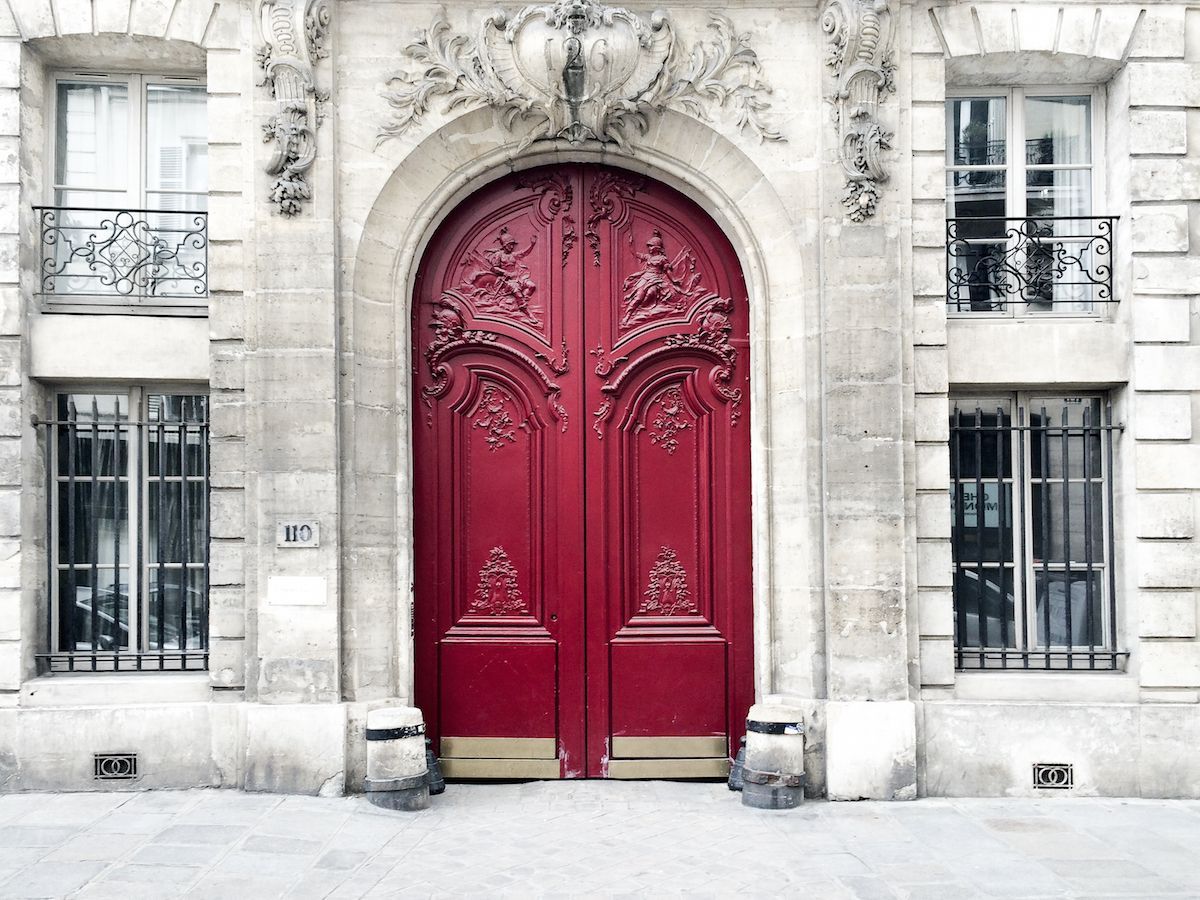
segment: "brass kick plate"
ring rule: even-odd
[[[498,759],[485,759],[447,758],[443,757],[439,760],[442,773],[446,778],[511,779],[558,779],[560,775],[560,765],[557,759],[502,758]]]
[[[721,736],[616,737],[612,739],[612,757],[624,759],[665,758],[701,758],[724,757],[727,751],[727,737]]]
[[[455,737],[447,736],[441,738],[440,747],[441,758],[464,759],[523,759],[554,760],[558,757],[555,738],[506,738],[484,737]]]
[[[727,778],[729,770],[729,762],[727,758],[705,758],[610,759],[608,765],[608,777],[615,779],[692,778]]]

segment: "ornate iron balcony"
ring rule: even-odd
[[[1004,312],[1012,304],[1029,304],[1031,309],[1052,312],[1089,312],[1094,304],[1114,302],[1112,263],[1112,237],[1116,217],[1060,217],[1042,216],[1017,219],[1002,217],[964,217],[947,219],[947,302],[952,310],[966,312]]]
[[[207,211],[52,207],[36,206],[35,211],[39,238],[38,279],[36,293],[49,305],[109,305],[163,307],[193,307],[205,304],[208,293],[208,254]]]

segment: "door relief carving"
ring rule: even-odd
[[[680,386],[673,386],[661,392],[650,403],[651,410],[657,406],[657,413],[653,421],[653,429],[649,433],[650,442],[666,451],[668,455],[673,455],[678,448],[679,443],[677,435],[691,427],[691,423],[684,418],[686,414]]]
[[[559,172],[552,172],[546,175],[530,178],[522,177],[518,179],[517,186],[535,191],[538,195],[538,212],[547,223],[554,221],[564,209],[570,209],[574,196],[573,188]],[[561,258],[562,266],[566,267],[572,248],[577,243],[576,220],[569,213],[563,216]]]
[[[496,333],[480,330],[467,330],[463,305],[456,292],[447,291],[435,303],[429,326],[435,333],[434,339],[427,344],[424,353],[432,383],[421,388],[422,401],[430,411],[426,418],[427,426],[432,427],[432,401],[444,395],[450,383],[449,357],[466,350],[485,347],[491,351],[517,360],[535,374],[548,401],[554,419],[559,422],[563,433],[567,431],[567,413],[561,402],[561,389],[529,355],[511,346],[501,343]],[[564,355],[559,375],[566,372],[565,344]]]
[[[668,256],[661,232],[656,228],[646,244],[647,253],[635,252],[635,256],[644,265],[641,270],[627,276],[623,283],[623,313],[620,324],[624,328],[685,312],[691,303],[705,292],[700,286],[702,275],[697,270],[697,261],[694,253],[686,247],[680,249],[673,259]]]
[[[588,199],[592,213],[586,221],[585,236],[592,250],[594,266],[599,267],[601,262],[600,234],[598,230],[599,223],[606,220],[612,222],[618,221],[624,213],[627,202],[637,193],[644,190],[644,179],[631,180],[610,172],[604,172],[592,185]]]
[[[648,585],[638,610],[639,614],[663,616],[690,615],[698,614],[699,610],[688,587],[686,571],[678,559],[677,553],[669,547],[662,546],[656,561],[649,574]]]
[[[538,288],[532,278],[529,268],[523,261],[536,247],[538,237],[534,234],[525,250],[518,250],[518,241],[512,236],[507,227],[502,227],[494,241],[496,246],[479,251],[470,251],[463,263],[464,267],[475,266],[466,275],[459,290],[471,300],[476,309],[484,313],[498,314],[539,329],[542,325],[541,317],[542,309],[532,300]]]
[[[484,430],[486,434],[485,441],[492,453],[509,443],[516,443],[515,431],[517,426],[512,414],[516,409],[516,403],[510,395],[502,389],[494,385],[488,385],[484,389],[475,413],[478,418],[474,418],[471,428]],[[520,422],[521,427],[526,423]]]
[[[495,616],[528,613],[528,608],[519,589],[516,570],[508,556],[500,545],[491,549],[488,559],[480,569],[478,586],[468,608],[468,613]]]

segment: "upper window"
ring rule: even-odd
[[[1096,303],[1111,300],[1111,217],[1095,217],[1097,176],[1096,97],[1092,92],[1070,92],[1057,89],[1016,88],[947,97],[948,302],[952,311],[1006,313],[1041,312],[1089,313]]]
[[[200,305],[207,294],[207,124],[205,87],[193,78],[168,76],[63,74],[53,80],[53,119],[49,206],[38,208],[40,230],[39,293],[50,307],[79,302],[166,307]]]

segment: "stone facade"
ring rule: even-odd
[[[308,196],[281,214],[275,141],[261,132],[281,114],[280,87],[262,84],[263,10],[244,0],[10,0],[0,10],[0,790],[89,789],[92,752],[139,752],[145,787],[224,786],[327,794],[359,789],[365,770],[363,727],[369,708],[413,701],[409,307],[418,263],[436,225],[471,191],[502,174],[552,162],[601,162],[656,178],[701,201],[738,248],[751,300],[755,692],[806,709],[809,790],[836,798],[1032,794],[1032,763],[1072,763],[1079,794],[1200,797],[1200,646],[1196,625],[1200,583],[1200,321],[1200,13],[1183,3],[740,2],[725,10],[756,52],[779,142],[741,127],[729,106],[653,108],[626,148],[596,141],[523,140],[485,105],[451,111],[437,98],[403,131],[379,140],[396,111],[383,94],[396,71],[416,72],[402,51],[412,34],[444,16],[453,30],[474,36],[492,5],[411,0],[335,0],[321,7],[321,53],[309,53],[312,92],[298,94],[312,165],[296,166]],[[96,382],[206,383],[211,399],[210,660],[208,674],[40,675],[34,662],[46,640],[46,480],[40,434],[30,423],[56,386]],[[955,671],[948,416],[956,390],[1107,389],[1120,422],[1113,473],[1119,644],[1129,659],[1124,672]],[[209,145],[209,304],[206,318],[55,315],[37,305],[33,206],[47,197],[47,75],[62,69],[190,72],[207,78]],[[946,88],[1066,83],[1102,87],[1104,215],[1119,216],[1113,255],[1117,301],[1097,317],[1006,320],[946,315]],[[845,67],[826,64],[836,13],[883,16],[892,54],[863,57],[887,76],[874,113],[888,140],[867,150],[883,160],[870,205],[847,193],[848,169],[829,97]],[[674,32],[689,43],[705,39],[715,5],[666,6]],[[320,521],[319,548],[279,549],[275,523],[290,516]]]

